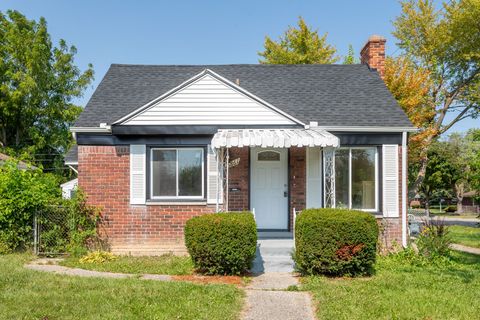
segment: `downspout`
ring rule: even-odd
[[[402,209],[401,207],[402,213],[402,243],[403,247],[407,247],[407,201],[408,203],[407,194],[407,155],[408,151],[407,146],[407,132],[403,132],[402,135]]]

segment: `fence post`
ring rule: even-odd
[[[37,255],[38,255],[38,233],[37,218],[38,212],[39,211],[35,210],[34,215],[33,227],[34,235],[34,254]]]

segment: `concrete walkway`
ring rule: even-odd
[[[24,266],[28,269],[39,271],[48,272],[64,275],[86,277],[92,277],[115,278],[137,278],[145,280],[167,281],[171,281],[172,277],[168,275],[145,274],[140,276],[133,274],[117,273],[107,272],[88,270],[77,268],[72,268],[58,265],[58,259],[42,259],[38,259]]]
[[[450,247],[455,250],[464,252],[473,254],[480,255],[480,248],[476,248],[462,245],[458,244],[452,244]]]
[[[271,320],[298,320],[311,320],[315,319],[310,293],[305,292],[293,291],[285,291],[288,289],[299,285],[298,277],[294,273],[294,263],[292,257],[292,253],[294,245],[292,234],[284,232],[278,233],[265,233],[259,232],[259,239],[257,243],[257,248],[256,257],[251,271],[255,274],[251,282],[246,289],[246,303],[242,315],[242,319],[247,320]]]

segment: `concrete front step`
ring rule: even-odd
[[[273,239],[262,239],[257,241],[257,248],[256,257],[253,264],[252,272],[255,273],[278,272],[294,272],[294,262],[292,258],[292,254],[294,246],[293,239],[281,239],[275,238]]]

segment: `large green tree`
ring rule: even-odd
[[[456,172],[455,167],[448,161],[448,157],[444,151],[443,144],[432,144],[432,145],[428,152],[429,160],[426,170],[426,176],[419,189],[419,193],[421,193],[425,200],[425,209],[427,216],[430,214],[430,204],[432,197],[436,194],[442,193],[446,190],[451,190],[452,185]],[[417,164],[413,164],[414,167]]]
[[[479,172],[476,164],[480,157],[480,141],[476,140],[476,137],[480,131],[479,129],[475,130],[471,130],[465,134],[457,133],[450,134],[447,140],[441,143],[441,148],[446,160],[454,169],[452,179],[452,185],[457,201],[457,213],[463,213],[462,201],[464,196],[464,192],[476,187]]]
[[[318,30],[312,30],[306,23],[301,16],[298,22],[298,28],[290,27],[278,41],[274,41],[268,36],[265,38],[264,51],[259,53],[262,58],[259,63],[270,64],[329,64],[337,62],[340,58],[336,56],[336,49],[327,43],[327,34],[319,35]]]
[[[83,72],[75,64],[74,59],[76,52],[76,47],[67,45],[64,40],[60,40],[58,46],[53,45],[47,29],[47,24],[44,18],[40,18],[38,22],[27,18],[19,12],[10,10],[5,13],[0,12],[0,148],[5,152],[43,164],[46,169],[61,166],[61,156],[72,142],[68,129],[77,117],[81,111],[80,107],[74,104],[73,99],[82,96],[83,92],[93,79],[93,69],[91,65]]]
[[[433,1],[427,0],[407,0],[401,2],[402,12],[394,22],[395,30],[393,34],[399,41],[398,46],[402,49],[401,56],[402,61],[396,64],[401,68],[408,67],[426,77],[424,82],[419,85],[426,92],[419,102],[417,113],[414,109],[406,110],[420,129],[420,141],[418,155],[419,166],[413,187],[416,193],[426,177],[429,155],[429,148],[436,138],[443,134],[455,124],[466,118],[479,116],[480,106],[480,0],[445,1],[440,9],[435,8]],[[413,97],[418,95],[412,92]],[[454,115],[449,118],[447,114]],[[394,69],[394,73],[399,71]]]

